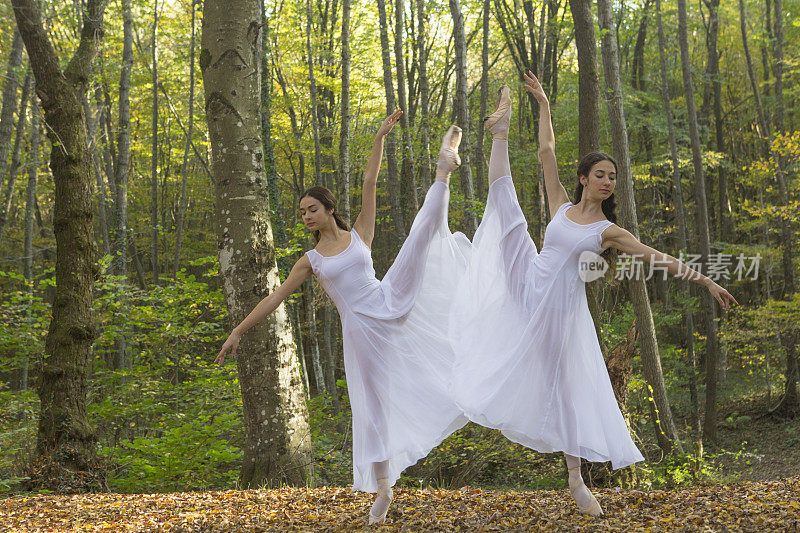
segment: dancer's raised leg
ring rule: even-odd
[[[499,90],[498,106],[494,113],[485,118],[484,126],[493,136],[492,148],[488,168],[488,177],[489,185],[497,179],[506,176],[511,176],[511,172],[508,151],[508,135],[510,127],[511,110],[510,87],[504,86]]]
[[[460,144],[462,132],[462,129],[454,125],[449,128],[443,139],[437,160],[436,175],[435,181],[439,181],[448,184],[451,172],[460,166],[461,160],[457,150]]]
[[[484,218],[498,217],[502,237],[499,243],[508,289],[513,300],[526,307],[525,297],[527,290],[526,280],[530,263],[538,252],[527,230],[527,224],[517,198],[515,189],[511,181],[495,183],[498,179],[511,176],[511,172],[508,148],[508,141],[511,113],[510,87],[504,86],[499,90],[497,110],[484,120],[484,128],[493,135],[492,148],[488,168],[489,192]]]
[[[422,206],[416,215],[408,235],[394,261],[381,282],[387,294],[387,302],[398,315],[407,311],[414,302],[421,283],[421,276],[431,242],[436,234],[446,223],[449,200],[449,179],[451,172],[459,166],[461,161],[457,151],[461,140],[461,128],[451,125],[443,139],[436,167],[436,179],[428,191]]]
[[[570,492],[580,511],[595,516],[603,515],[603,511],[595,497],[585,485],[580,472],[580,458],[566,454],[564,454],[568,469],[569,475],[568,482]]]

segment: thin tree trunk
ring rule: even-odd
[[[467,96],[466,43],[464,27],[464,19],[461,9],[459,0],[449,0],[450,12],[453,20],[454,30],[456,73],[456,94],[454,105],[457,125],[462,128],[462,142],[459,149],[461,164],[459,171],[460,187],[465,200],[464,231],[470,238],[474,233],[477,227],[477,218],[473,204],[474,199],[472,177],[470,151],[470,141],[469,112]]]
[[[317,95],[317,86],[314,71],[314,58],[311,44],[312,22],[313,24],[311,0],[306,0],[306,49],[309,77],[309,84],[311,100],[312,129],[313,133],[315,156],[315,185],[323,185],[321,170],[321,152]]]
[[[12,153],[11,164],[9,168],[7,184],[2,201],[0,205],[0,242],[2,242],[9,217],[16,181],[21,163],[21,155],[26,123],[26,110],[33,86],[32,72],[29,69],[24,81],[16,130],[16,135]]]
[[[151,133],[152,137],[151,162],[151,258],[152,278],[155,285],[159,285],[159,261],[158,257],[159,241],[158,204],[158,82],[157,30],[158,26],[158,0],[154,0],[153,8],[154,18],[152,29],[151,57],[152,71],[152,123]]]
[[[483,0],[482,27],[481,71],[480,89],[481,91],[480,110],[480,117],[482,121],[487,115],[488,83],[489,57],[488,51],[489,43],[489,36],[490,0]],[[477,198],[483,198],[484,193],[485,165],[484,142],[484,129],[482,123],[477,128],[476,152],[475,156],[476,162],[475,191]]]
[[[613,141],[618,162],[617,189],[617,197],[621,209],[620,218],[623,226],[637,238],[639,234],[633,190],[629,148],[627,138],[627,131],[623,106],[616,34],[609,0],[597,0],[599,26],[604,33],[601,43],[608,105]],[[633,279],[628,282],[628,287],[635,313],[640,342],[643,371],[657,409],[658,419],[654,422],[657,428],[656,436],[662,450],[669,454],[673,447],[682,452],[682,446],[678,437],[665,388],[658,347],[645,281],[641,279]]]
[[[26,320],[32,320],[34,281],[33,280],[33,243],[36,196],[36,188],[39,164],[40,127],[38,106],[33,100],[31,107],[31,121],[30,160],[26,193],[25,226],[23,260],[23,275],[25,279],[28,296],[28,306],[26,312]],[[29,367],[30,363],[26,355],[19,373],[18,385],[20,390],[27,390],[28,386]]]
[[[387,136],[385,144],[388,177],[387,182],[391,215],[396,242],[401,243],[405,239],[406,233],[402,209],[400,201],[399,180],[399,174],[397,166],[396,147],[396,134],[393,130]],[[377,0],[380,28],[381,51],[383,68],[383,76],[386,98],[386,113],[391,115],[397,108],[393,85],[389,46],[385,0]]]
[[[399,107],[404,111],[400,118],[402,146],[401,186],[403,193],[403,201],[408,227],[419,209],[419,202],[414,172],[414,157],[410,137],[409,114],[405,74],[404,47],[404,17],[405,5],[404,0],[394,0],[395,6],[395,26],[394,39],[395,69],[397,80],[397,91]]]
[[[794,418],[800,415],[800,398],[798,394],[797,382],[800,373],[798,369],[797,352],[797,335],[789,332],[779,335],[780,341],[785,352],[786,361],[785,382],[784,393],[782,399],[776,407],[770,411],[770,414],[782,416],[790,418]]]
[[[45,344],[45,356],[40,373],[38,392],[41,404],[35,457],[30,466],[31,487],[81,492],[101,489],[105,484],[104,474],[97,461],[97,436],[87,417],[86,408],[87,373],[95,331],[92,314],[92,296],[95,262],[92,234],[92,201],[89,193],[92,176],[90,158],[81,102],[86,91],[91,65],[99,50],[103,32],[104,0],[87,0],[80,40],[75,53],[63,72],[43,24],[41,16],[33,0],[13,0],[14,14],[28,53],[52,146],[50,163],[55,187],[54,204],[54,228],[57,251],[55,268],[56,284],[50,325]]]
[[[98,200],[98,214],[100,234],[100,238],[104,255],[110,254],[110,242],[108,225],[107,190],[102,174],[101,163],[101,157],[98,139],[97,129],[103,120],[103,107],[99,105],[94,119],[90,118],[92,114],[88,94],[85,94],[83,101],[84,113],[89,140],[90,144],[89,148],[92,155],[92,163]]]
[[[775,35],[774,44],[775,108],[775,121],[776,135],[780,136],[784,134],[783,74],[783,21],[782,0],[774,0],[774,31]],[[782,260],[783,264],[784,286],[783,296],[791,298],[795,291],[795,286],[793,260],[794,255],[792,217],[781,217],[781,236],[783,252]],[[777,153],[777,171],[776,175],[778,183],[781,203],[783,207],[788,208],[790,200],[785,171],[786,165],[783,156]]]
[[[594,34],[594,18],[592,13],[590,0],[570,0],[569,2],[575,26],[575,43],[577,52],[578,72],[578,156],[579,160],[589,153],[599,150],[599,129],[600,125],[599,108],[599,89],[600,85],[597,67],[597,57],[596,42]]]
[[[719,67],[719,54],[717,49],[719,30],[719,8],[720,0],[705,0],[709,11],[708,62],[707,72],[711,82],[711,88],[713,96],[713,106],[715,126],[716,147],[717,151],[724,153],[726,149],[722,112],[720,72]],[[727,173],[724,166],[720,166],[718,172],[718,210],[720,218],[720,238],[728,243],[733,237],[733,228],[731,216],[731,207],[728,195]]]
[[[351,61],[350,42],[350,23],[351,13],[350,0],[343,0],[342,7],[343,7],[341,41],[342,72],[341,77],[342,82],[341,97],[341,124],[339,150],[339,177],[341,194],[340,195],[340,211],[349,226],[351,217],[350,196],[350,155],[349,151],[350,139],[350,65]]]
[[[127,242],[128,238],[127,215],[127,200],[128,178],[130,159],[130,88],[133,60],[133,27],[131,7],[131,0],[121,0],[123,24],[123,41],[122,60],[119,87],[119,106],[117,148],[118,153],[114,179],[116,183],[115,216],[116,226],[114,234],[113,257],[113,270],[118,275],[124,276],[127,272]]]
[[[188,161],[192,142],[194,110],[195,48],[195,32],[196,10],[195,0],[191,0],[191,7],[192,12],[191,19],[190,47],[189,88],[188,124],[181,173],[181,191],[178,209],[178,216],[176,222],[176,242],[175,254],[173,262],[173,278],[177,274],[181,253],[183,234],[183,229],[186,213],[188,206],[187,189],[188,173]]]
[[[706,187],[695,105],[689,53],[686,20],[686,0],[678,0],[679,32],[682,71],[687,109],[687,119],[692,150],[695,183],[697,228],[701,256],[700,263],[707,264],[710,252],[710,241],[706,197]],[[707,338],[706,347],[706,383],[705,416],[703,427],[703,438],[712,441],[716,439],[717,392],[718,344],[716,328],[716,302],[708,291],[704,291],[704,300],[706,307],[705,317]]]
[[[135,239],[133,234],[133,230],[131,229],[127,238],[128,253],[130,254],[139,287],[143,291],[147,289],[144,267],[141,261],[139,252],[136,247]],[[131,361],[125,357],[124,352],[118,352],[118,358],[116,361],[117,368],[131,368]]]
[[[670,151],[673,172],[672,174],[673,194],[678,222],[678,249],[686,251],[687,243],[687,218],[683,198],[681,175],[670,96],[666,60],[665,55],[666,43],[661,16],[661,0],[656,0],[656,12],[658,31],[659,54],[661,81],[661,90],[665,116],[667,120]],[[696,432],[700,430],[699,405],[697,383],[696,359],[694,345],[694,327],[690,301],[691,296],[689,280],[682,280],[681,284],[686,296],[683,310],[685,319],[684,328],[684,340],[690,364],[689,368],[690,374],[689,387],[692,412],[692,424]]]
[[[12,44],[9,54],[8,65],[5,78],[6,82],[3,90],[2,103],[2,111],[0,111],[0,195],[4,188],[4,178],[7,169],[9,148],[14,125],[14,114],[17,109],[17,95],[20,75],[19,71],[22,61],[23,42],[18,30],[15,28]]]
[[[311,355],[317,393],[322,395],[327,394],[327,383],[325,379],[325,374],[322,367],[319,343],[319,336],[317,330],[317,319],[314,305],[315,295],[314,284],[313,280],[308,280],[308,294],[306,300],[306,316],[309,327],[309,335],[311,342]]]
[[[266,294],[275,290],[280,283],[270,227],[262,143],[250,141],[259,138],[261,130],[261,9],[258,0],[234,0],[229,2],[211,1],[204,4],[200,60],[215,182],[217,238],[224,293],[231,323],[239,323]],[[245,433],[244,457],[239,483],[243,488],[286,483],[306,484],[311,478],[310,460],[311,446],[307,412],[297,358],[286,308],[282,306],[243,336],[237,355],[237,366],[243,402]]]
[[[717,50],[717,45],[719,30],[719,6],[720,0],[704,0],[709,11],[708,24],[708,57],[706,75],[710,82],[714,116],[716,149],[719,153],[725,151],[722,117],[721,100],[721,88],[719,66],[719,56]],[[716,218],[719,230],[717,234],[721,240],[727,241],[730,234],[730,207],[727,202],[727,181],[725,165],[719,165],[717,172],[717,203],[719,210],[718,217],[714,217],[713,211],[708,215],[712,219]],[[726,379],[727,357],[727,352],[723,345],[718,345],[719,349],[718,374],[718,380],[723,383]],[[722,330],[724,315],[719,320],[718,328]],[[710,208],[715,204],[712,200]],[[705,86],[708,87],[708,80]],[[704,93],[708,92],[707,88]]]
[[[116,226],[114,218],[113,205],[117,195],[114,168],[116,155],[112,156],[113,145],[111,133],[111,110],[110,99],[105,100],[103,88],[98,84],[95,88],[95,104],[98,109],[102,109],[102,121],[100,125],[103,142],[102,149],[102,162],[104,167],[105,177],[110,193],[108,209],[109,222],[109,235],[112,240],[110,244],[113,248],[113,235]]]
[[[418,111],[420,118],[422,162],[421,167],[421,180],[426,188],[430,186],[433,180],[430,153],[430,124],[429,120],[430,108],[430,96],[427,72],[427,53],[425,45],[425,0],[415,0],[416,4],[418,24],[417,41],[417,48],[419,75],[420,107]]]

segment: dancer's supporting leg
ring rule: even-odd
[[[388,461],[373,463],[373,468],[378,484],[377,496],[370,511],[369,524],[379,523],[384,521],[393,496],[393,491],[389,485],[388,472]]]
[[[604,513],[595,497],[588,489],[585,485],[581,475],[580,468],[581,462],[580,458],[564,453],[568,469],[569,475],[568,481],[570,492],[580,511],[584,512],[593,516],[599,516]]]
[[[511,176],[511,172],[508,151],[508,135],[510,126],[511,110],[510,87],[504,86],[500,89],[498,101],[498,106],[495,112],[485,119],[485,127],[493,136],[492,149],[488,169],[488,177],[489,185],[500,177]]]

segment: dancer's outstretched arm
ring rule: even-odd
[[[229,349],[234,357],[242,334],[258,323],[271,313],[309,277],[312,273],[311,265],[307,255],[303,255],[295,264],[284,282],[273,292],[260,301],[241,323],[235,327],[224,344],[215,361],[219,364],[224,363],[225,354]]]
[[[539,105],[539,159],[542,164],[551,218],[555,215],[559,206],[570,200],[568,194],[559,179],[555,148],[555,138],[551,120],[549,101],[538,79],[529,71],[525,76],[525,88],[537,101]]]
[[[376,197],[377,179],[381,164],[385,137],[394,127],[403,111],[398,109],[384,120],[376,135],[368,163],[365,171],[362,190],[362,208],[353,226],[365,244],[370,248],[374,235],[376,216]]]
[[[724,309],[728,310],[730,303],[738,304],[734,297],[725,289],[716,283],[710,278],[690,268],[679,260],[642,243],[638,240],[628,231],[616,225],[611,225],[602,233],[602,248],[612,247],[622,252],[643,260],[653,265],[666,266],[667,271],[674,275],[705,286]]]

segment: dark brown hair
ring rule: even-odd
[[[313,186],[304,191],[300,198],[300,200],[306,197],[311,197],[319,201],[327,212],[332,210],[332,215],[338,227],[349,232],[350,229],[348,225],[340,215],[336,211],[337,203],[336,199],[331,191],[325,187],[321,186]],[[313,232],[315,243],[319,241],[319,230]]]
[[[581,160],[578,165],[577,174],[578,179],[574,194],[574,204],[578,204],[581,200],[584,187],[579,178],[582,176],[588,177],[594,165],[602,161],[609,161],[614,165],[615,171],[618,171],[618,165],[614,158],[605,152],[596,151],[586,154]],[[608,198],[602,201],[601,207],[604,214],[609,221],[613,223],[617,223],[616,206],[614,192]],[[616,262],[616,249],[608,248],[600,255],[610,263],[613,268]]]

